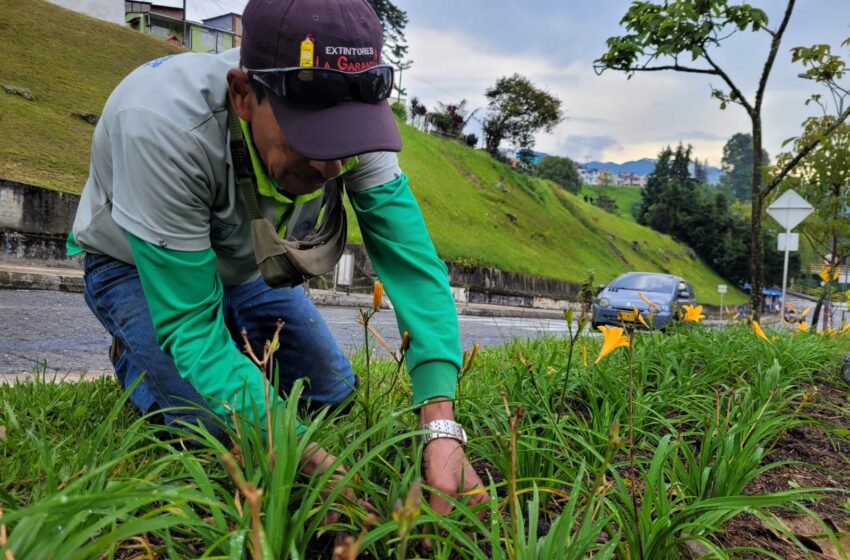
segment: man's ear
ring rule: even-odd
[[[241,119],[250,122],[257,104],[256,94],[249,81],[247,73],[241,69],[230,69],[227,74],[228,90],[232,108]]]

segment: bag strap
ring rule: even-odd
[[[234,171],[234,178],[238,187],[243,191],[246,207],[251,219],[259,219],[263,218],[260,208],[255,185],[255,179],[249,153],[246,146],[238,116],[232,109],[229,96],[227,96],[228,127],[230,134],[230,148]]]

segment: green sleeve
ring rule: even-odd
[[[216,267],[216,256],[212,249],[200,251],[179,251],[156,246],[128,233],[129,240],[146,300],[150,310],[157,341],[164,352],[173,359],[180,375],[188,380],[205,399],[215,413],[229,420],[224,403],[249,417],[253,417],[252,400],[258,412],[261,426],[265,426],[265,380],[256,365],[240,352],[234,343],[225,324],[222,310],[223,300],[223,286]],[[298,426],[299,434],[305,429]]]
[[[396,179],[380,186],[351,193],[350,198],[355,211],[366,248],[376,271],[394,305],[400,332],[409,332],[410,346],[405,355],[413,387],[413,401],[416,405],[432,397],[454,398],[458,373],[461,363],[461,352],[456,308],[449,286],[446,267],[438,257],[429,236],[419,207],[408,185],[407,176],[403,174]]]

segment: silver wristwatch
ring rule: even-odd
[[[451,420],[434,420],[421,427],[431,431],[423,435],[423,441],[426,445],[432,440],[440,438],[449,438],[454,439],[465,445],[467,441],[467,436],[464,430],[460,424]]]

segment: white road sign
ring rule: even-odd
[[[795,191],[790,189],[784,193],[766,209],[767,213],[788,231],[792,229],[807,217],[813,211],[813,207]]]
[[[788,234],[782,233],[778,233],[777,239],[778,251],[785,251],[787,246],[787,250],[793,252],[799,250],[799,234],[795,233]],[[788,240],[786,245],[786,239]]]
[[[718,284],[717,290],[719,294],[723,294],[727,293],[727,285],[720,284],[719,286]]]

